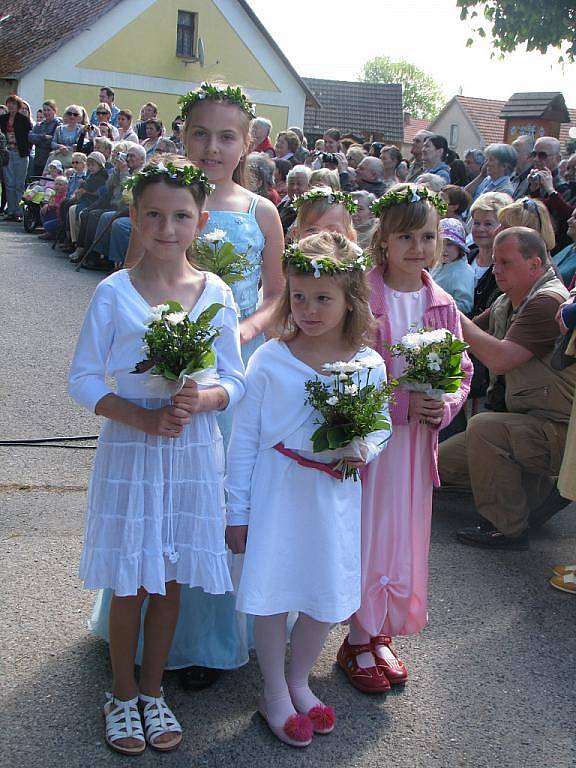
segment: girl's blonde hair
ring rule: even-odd
[[[361,268],[348,271],[339,272],[331,276],[343,289],[347,303],[351,308],[347,311],[343,331],[347,343],[355,348],[370,344],[374,323],[369,303],[370,292],[365,272]],[[328,259],[336,263],[355,262],[358,258],[358,247],[344,236],[337,233],[322,232],[305,238],[297,243],[297,247],[301,254],[311,261],[316,258]],[[290,276],[306,274],[289,265],[284,264],[285,287],[275,314],[274,325],[277,329],[277,338],[283,341],[293,340],[298,334],[300,330],[294,323],[291,311],[290,294]],[[309,274],[310,279],[314,280],[313,273]]]
[[[370,248],[371,255],[375,264],[383,267],[385,272],[388,265],[387,249],[383,244],[383,240],[387,240],[391,234],[411,232],[422,228],[425,224],[431,210],[437,211],[434,206],[425,198],[412,202],[400,202],[382,209]],[[412,184],[401,183],[390,188],[389,192],[405,193],[409,190],[417,190],[418,187]],[[437,236],[436,245],[436,253],[432,264],[426,265],[430,268],[439,263],[441,250],[440,240]],[[440,215],[436,212],[438,221],[440,220]]]
[[[556,243],[554,230],[548,210],[542,202],[528,197],[524,197],[498,210],[497,215],[503,229],[516,226],[523,226],[534,230],[540,234],[546,245],[547,250],[550,251],[554,248]]]
[[[477,210],[481,212],[498,214],[499,210],[513,202],[512,197],[506,193],[498,192],[489,192],[479,196],[473,203],[470,208],[470,213],[472,214]]]
[[[336,203],[330,198],[325,197],[315,199],[302,201],[299,205],[294,227],[297,232],[302,232],[314,224],[332,208],[337,206],[341,209],[346,228],[351,235],[355,232],[352,217],[351,215],[342,203]],[[310,185],[311,190],[314,185]]]

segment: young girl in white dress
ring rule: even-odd
[[[248,364],[246,397],[236,409],[229,451],[227,476],[228,508],[227,540],[233,552],[246,552],[237,597],[237,610],[255,615],[255,647],[265,683],[259,710],[276,737],[297,748],[309,745],[313,733],[330,733],[336,720],[332,709],[324,704],[310,691],[308,678],[332,624],[347,619],[360,605],[360,483],[335,477],[333,468],[321,454],[314,454],[311,440],[319,415],[306,401],[305,382],[316,379],[329,382],[321,366],[334,361],[371,361],[370,380],[376,385],[385,380],[385,368],[381,357],[364,346],[372,326],[368,302],[368,293],[360,248],[337,233],[323,233],[300,241],[295,252],[288,249],[285,259],[286,288],[278,311],[280,336],[259,347]],[[367,462],[377,456],[388,438],[389,431],[372,432]],[[286,629],[288,612],[299,613],[290,636],[290,661],[285,674]],[[359,467],[366,462],[349,459],[347,463]],[[362,383],[366,381],[367,369],[362,370]]]
[[[79,574],[88,589],[113,589],[109,625],[113,686],[104,709],[106,720],[106,740],[110,747],[125,754],[139,754],[148,745],[163,752],[178,747],[183,731],[162,697],[161,680],[178,614],[179,591],[181,583],[219,595],[231,589],[224,538],[223,480],[224,450],[215,415],[241,400],[245,388],[236,310],[231,290],[216,276],[196,270],[187,260],[186,251],[208,218],[202,209],[209,186],[204,174],[185,160],[163,167],[148,166],[138,176],[133,192],[132,222],[146,248],[142,259],[134,268],[117,272],[98,285],[84,320],[69,376],[69,392],[81,404],[104,418],[89,489],[86,530]],[[172,399],[161,399],[150,390],[150,373],[132,374],[134,367],[143,357],[142,346],[152,307],[170,300],[178,301],[193,319],[215,302],[223,305],[212,323],[220,332],[214,343],[219,384],[201,389],[191,381]],[[143,601],[149,598],[144,624],[144,647],[139,683],[134,679],[134,665]],[[116,381],[115,392],[106,383],[109,377]],[[145,737],[138,705],[142,708]]]

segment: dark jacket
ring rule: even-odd
[[[29,134],[32,128],[32,124],[28,118],[21,114],[17,113],[14,120],[14,130],[18,152],[21,157],[28,157],[30,149],[28,139]],[[7,136],[7,127],[10,114],[0,115],[0,130]]]
[[[56,117],[50,121],[44,120],[33,127],[28,137],[29,143],[35,145],[35,155],[34,157],[36,165],[45,164],[52,149],[51,145],[53,136],[56,129],[61,123],[61,119]],[[50,139],[45,137],[50,135]]]
[[[81,196],[82,207],[86,207],[90,203],[98,199],[101,189],[105,186],[108,179],[108,175],[105,169],[101,169],[98,172],[90,174],[79,184],[79,189],[84,189],[84,195]]]

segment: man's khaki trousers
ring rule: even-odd
[[[527,528],[530,511],[539,507],[554,487],[560,466],[566,437],[567,425],[540,419],[526,414],[482,412],[469,419],[466,431],[448,439],[439,445],[439,472],[442,484],[464,488],[472,490],[477,511],[507,537],[518,537]]]

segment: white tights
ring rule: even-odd
[[[306,714],[311,708],[323,704],[309,689],[309,674],[322,649],[331,627],[330,623],[319,622],[304,614],[300,614],[293,628],[290,639],[290,660],[286,672],[285,668],[287,612],[270,616],[256,616],[254,626],[255,646],[259,664],[264,680],[264,703],[270,725],[282,726],[289,717],[297,712]]]

